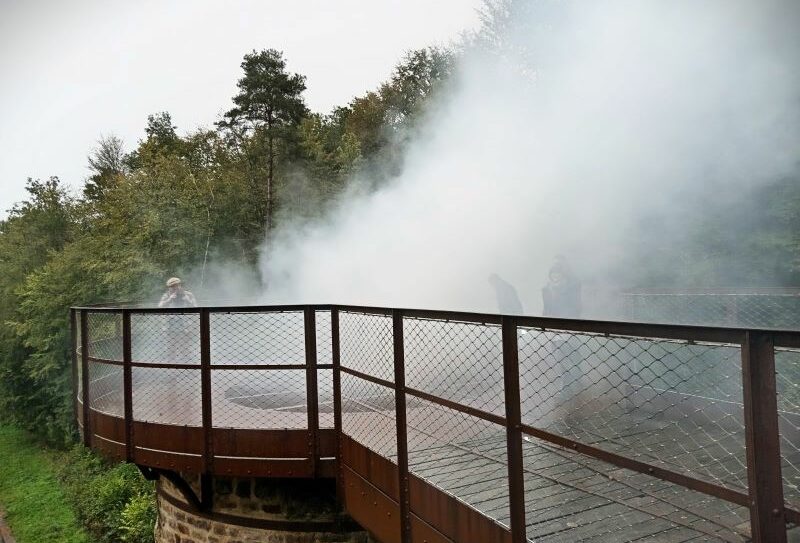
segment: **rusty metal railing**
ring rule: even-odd
[[[556,541],[590,537],[618,541],[699,536],[726,541],[786,541],[786,529],[800,522],[800,331],[642,324],[336,305],[185,308],[95,307],[73,308],[75,411],[86,444],[119,459],[162,469],[212,476],[337,477],[340,497],[347,511],[382,541]]]

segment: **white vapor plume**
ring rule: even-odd
[[[401,176],[372,194],[348,198],[322,222],[301,227],[286,225],[263,253],[260,266],[268,287],[262,301],[272,303],[346,303],[406,307],[496,311],[496,301],[486,278],[494,271],[516,286],[527,314],[541,313],[541,288],[556,254],[566,255],[585,284],[614,283],[614,271],[647,257],[631,250],[642,245],[637,225],[651,215],[665,218],[660,245],[679,233],[688,214],[698,213],[714,201],[723,201],[794,171],[800,156],[800,86],[798,37],[800,1],[633,1],[586,2],[546,1],[510,3],[511,15],[487,51],[486,39],[465,48],[448,94],[438,102],[409,150]]]

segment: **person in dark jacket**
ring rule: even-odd
[[[515,287],[495,273],[492,273],[488,278],[489,283],[494,289],[498,307],[500,313],[508,315],[522,315],[524,312],[523,307]]]
[[[544,316],[570,318],[579,318],[581,314],[581,283],[572,273],[564,257],[558,257],[549,271],[547,285],[542,289],[543,307]]]
[[[559,401],[564,422],[571,425],[573,417],[573,410],[581,403],[575,400],[585,389],[582,349],[583,341],[575,333],[553,333],[549,346],[560,376],[561,388]],[[581,283],[573,274],[566,260],[559,256],[548,272],[548,282],[542,290],[543,304],[543,312],[545,316],[564,318],[579,318],[581,314]]]

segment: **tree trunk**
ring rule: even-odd
[[[267,233],[271,232],[273,224],[273,185],[274,163],[274,139],[272,129],[273,119],[270,111],[267,118],[268,152],[268,170],[266,191],[267,207]]]

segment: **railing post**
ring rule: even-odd
[[[74,308],[70,308],[69,316],[70,328],[71,365],[72,393],[73,419],[77,425],[78,411],[78,402],[77,398],[78,394],[77,340],[77,322],[76,311]]]
[[[125,437],[126,435],[126,462],[134,462],[133,421],[132,390],[132,349],[131,326],[131,315],[129,309],[122,309],[122,335],[123,357],[123,381],[124,403]]]
[[[88,318],[86,310],[81,310],[80,315],[81,358],[82,376],[82,391],[83,413],[82,419],[83,425],[83,444],[87,447],[91,445],[90,411],[89,376],[88,365],[89,340],[88,335]]]
[[[204,440],[204,471],[201,477],[201,505],[203,510],[210,511],[213,505],[213,420],[212,413],[210,336],[210,313],[208,308],[200,308],[200,348],[201,380],[202,421]]]
[[[340,341],[339,318],[339,311],[337,307],[333,307],[331,311],[332,358],[333,374],[333,399],[334,421],[334,430],[336,438],[336,448],[337,452],[336,459],[336,481],[337,494],[340,504],[344,505],[345,494],[343,486],[342,459],[342,416],[340,358]]]
[[[778,425],[774,346],[773,336],[769,333],[746,331],[742,349],[743,395],[746,440],[746,449],[752,540],[757,543],[785,543],[787,539],[785,519],[779,431]]]
[[[312,471],[312,477],[317,477],[319,460],[318,447],[318,429],[319,425],[318,404],[317,363],[316,332],[316,316],[315,309],[307,305],[304,310],[305,351],[308,424],[308,448]]]
[[[399,496],[400,524],[401,528],[400,541],[406,543],[411,542],[411,534],[408,459],[407,426],[405,380],[404,337],[403,316],[401,311],[397,309],[392,309],[394,372],[396,415],[397,457],[399,484]]]
[[[511,542],[516,543],[526,543],[526,531],[524,491],[524,479],[522,449],[521,418],[521,405],[520,392],[517,325],[515,317],[502,316],[502,343],[504,374],[505,408],[506,418],[510,516],[511,524]]]

